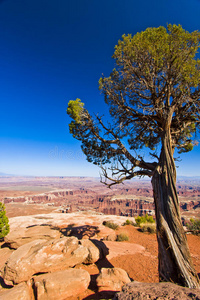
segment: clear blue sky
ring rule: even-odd
[[[20,175],[69,176],[99,176],[98,167],[94,166],[86,161],[80,149],[80,143],[70,136],[68,128],[69,119],[66,113],[67,104],[69,100],[79,98],[85,103],[87,108],[91,113],[100,111],[102,113],[105,108],[103,98],[98,89],[98,81],[103,72],[107,77],[114,66],[114,62],[111,58],[116,44],[123,34],[134,33],[150,27],[166,26],[167,23],[180,24],[188,31],[200,30],[200,0],[145,0],[141,1],[129,0],[23,0],[0,0],[0,99],[1,103],[0,116],[0,172]],[[190,153],[182,155],[182,161],[178,170],[178,175],[200,175],[200,145]]]

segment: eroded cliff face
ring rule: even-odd
[[[81,210],[81,211],[88,210],[93,210],[97,212],[105,214],[126,216],[133,217],[133,216],[149,214],[154,216],[155,212],[152,190],[147,188],[126,188],[113,191],[102,192],[98,190],[79,188],[80,189],[56,190],[40,194],[20,197],[6,197],[2,200],[5,204],[15,202],[31,204],[44,204],[58,208],[60,212],[66,213]],[[200,189],[193,189],[179,186],[178,191],[180,202],[180,206],[181,212],[192,212],[200,209]]]

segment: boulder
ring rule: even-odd
[[[79,294],[84,292],[87,288],[90,282],[90,276],[88,272],[84,270],[80,269],[67,269],[69,270],[60,271],[52,273],[40,275],[34,277],[34,287],[36,298],[38,300],[63,300],[71,296],[75,296]]]
[[[47,239],[45,240],[57,239],[61,237],[61,232],[57,229],[54,227],[47,225],[40,225],[35,226],[29,226],[29,227],[12,230],[4,239],[6,246],[7,246],[12,249],[16,249],[23,245],[32,241],[36,239]]]
[[[39,273],[53,272],[75,266],[76,264],[80,264],[84,262],[88,256],[89,252],[87,248],[81,245],[76,237],[63,237],[63,238],[51,241],[41,240],[36,240],[26,244],[20,247],[15,251],[11,255],[5,265],[2,276],[7,284],[11,284],[12,283],[17,284],[21,282],[26,281],[33,275]]]
[[[138,300],[151,300],[155,299],[164,300],[172,300],[176,299],[187,300],[191,299],[196,300],[194,299],[199,300],[200,298],[200,290],[198,289],[191,289],[182,287],[172,283],[167,282],[165,283],[149,283],[131,282],[123,287],[121,292],[116,294],[114,298],[114,300],[133,300],[131,299]]]
[[[94,263],[100,259],[102,259],[106,257],[107,254],[108,256],[109,251],[105,244],[101,241],[100,241],[93,239],[89,240],[87,239],[83,239],[80,241],[81,245],[82,245],[88,249],[89,253],[89,254],[84,263],[89,264],[90,264]]]
[[[101,225],[99,227],[99,231],[98,235],[102,240],[115,241],[117,239],[117,235],[115,231],[115,230],[112,229],[108,227]]]
[[[30,300],[32,299],[31,295],[29,291],[29,289],[26,283],[22,283],[10,289],[6,290],[0,294],[0,299],[3,300]]]
[[[127,283],[130,283],[131,281],[126,272],[126,271],[120,268],[102,268],[98,277],[97,278],[97,284],[99,292],[104,291],[121,291],[123,285]]]
[[[107,236],[103,238],[103,240],[110,241],[116,241],[117,239],[117,234],[114,232],[112,233]]]
[[[3,269],[5,263],[11,255],[13,252],[13,250],[11,250],[8,248],[0,248],[0,270],[2,270],[2,267]]]

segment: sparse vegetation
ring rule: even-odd
[[[186,225],[188,230],[191,231],[192,234],[196,235],[200,235],[200,219],[196,220],[191,218],[189,223]]]
[[[145,216],[139,216],[135,218],[135,219],[137,226],[139,226],[140,228],[141,224],[150,223],[152,224],[156,222],[155,221],[151,215],[150,217],[147,213]]]
[[[134,223],[128,219],[122,224],[122,226],[129,225],[134,225]]]
[[[9,232],[9,223],[8,219],[6,215],[5,207],[0,201],[0,239],[3,239]]]
[[[156,224],[154,223],[144,223],[140,225],[141,231],[144,232],[152,233],[156,233]]]
[[[111,221],[105,221],[104,220],[103,225],[110,228],[114,230],[118,229],[119,225],[115,223],[114,223]]]
[[[147,213],[145,216],[139,216],[135,218],[136,224],[136,226],[140,227],[140,230],[143,232],[156,233],[156,226],[155,221],[151,215],[150,217]]]
[[[124,241],[128,241],[129,240],[129,236],[125,233],[119,233],[121,234],[117,235],[117,237],[116,241],[120,241],[118,242]]]

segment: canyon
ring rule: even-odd
[[[131,217],[148,214],[154,216],[155,214],[152,188],[149,180],[132,180],[120,186],[114,186],[111,190],[100,183],[98,178],[80,177],[2,177],[0,185],[0,201],[4,203],[8,212],[13,205],[22,204],[27,206],[42,205],[45,210],[67,213],[82,211],[91,211],[104,214]],[[200,218],[200,184],[199,180],[177,180],[177,191],[179,198],[181,215],[184,224],[190,218]]]
[[[134,180],[119,186],[114,186],[111,190],[101,184],[97,178],[75,177],[0,177],[0,201],[4,202],[9,220],[10,232],[0,244],[0,271],[0,298],[5,299],[55,299],[54,294],[59,292],[55,289],[49,289],[55,284],[62,293],[62,299],[74,300],[105,299],[111,299],[126,281],[120,277],[121,272],[126,272],[131,281],[119,294],[119,299],[123,300],[135,284],[140,283],[137,290],[140,292],[146,289],[144,297],[156,289],[156,297],[159,296],[163,287],[158,285],[158,254],[156,234],[142,233],[138,228],[131,225],[125,225],[127,219],[134,224],[134,216],[141,215],[147,213],[154,216],[153,195],[150,180]],[[192,217],[200,218],[200,181],[179,180],[177,184],[177,191],[179,196],[181,213],[183,224]],[[199,237],[188,233],[187,237],[194,265],[199,276],[200,269],[199,248],[200,242]],[[105,221],[112,221],[119,226],[116,231],[103,225]],[[66,253],[62,250],[61,244],[71,243],[74,248]],[[130,240],[119,243],[116,238],[121,234],[126,234]],[[99,246],[109,249],[106,256],[100,259],[98,253],[101,253]],[[13,278],[17,263],[21,269],[25,266],[26,272],[19,272]],[[65,286],[69,279],[80,286],[80,290],[75,289],[72,284]],[[173,295],[168,299],[173,299],[174,293],[172,285],[165,288]],[[64,271],[60,263],[59,258],[67,262]],[[51,260],[56,268],[52,269],[48,264]],[[72,260],[72,255],[74,260],[73,267],[67,263]],[[44,290],[43,281],[47,282],[48,288]],[[183,290],[178,291],[175,285],[176,293],[183,295]],[[29,258],[24,259],[24,252],[29,253]],[[83,277],[88,280],[81,286]],[[181,299],[190,299],[187,294],[185,298],[181,295]],[[36,260],[32,254],[36,252]],[[47,254],[48,260],[44,260]],[[80,255],[81,250],[81,261],[79,261]],[[15,297],[18,292],[19,298]],[[108,285],[112,281],[112,286]]]

